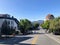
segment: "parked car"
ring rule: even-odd
[[[53,33],[53,34],[58,35],[60,35],[60,30],[55,30]]]

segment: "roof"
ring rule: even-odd
[[[15,18],[12,16],[11,18],[9,14],[0,14],[0,19],[10,19],[15,21],[18,25],[19,28],[19,21]]]

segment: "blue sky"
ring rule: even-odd
[[[26,18],[32,21],[39,20],[44,20],[47,14],[52,14],[56,17],[60,16],[60,0],[0,0],[0,13],[4,14],[2,13],[6,14],[4,13],[10,14],[10,15],[15,17],[19,20],[20,19],[25,19]]]

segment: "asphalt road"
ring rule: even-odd
[[[38,44],[36,45],[60,45],[60,44],[48,37],[44,34],[40,34],[36,43]]]
[[[60,45],[59,43],[58,43],[54,40],[45,35],[46,34],[44,30],[42,29],[38,32],[40,32],[39,36],[37,40],[36,45]]]
[[[37,45],[60,45],[60,44],[50,38],[45,35],[45,31],[42,29],[38,31],[37,30],[34,34],[26,35],[16,35],[15,37],[3,39],[0,39],[0,45],[34,45],[32,44]],[[37,32],[37,33],[36,34],[36,32]],[[38,35],[38,36],[37,37],[37,35]]]

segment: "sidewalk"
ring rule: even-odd
[[[60,44],[60,35],[55,35],[51,33],[52,34],[45,34],[45,35],[54,40],[58,43]]]

